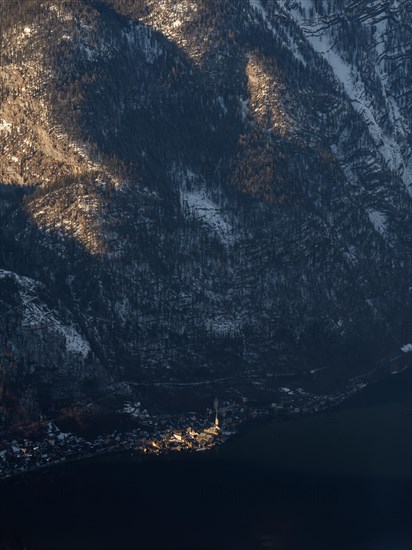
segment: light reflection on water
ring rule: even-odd
[[[36,476],[25,484],[14,482],[3,487],[0,507],[2,527],[20,533],[30,550],[122,550],[131,549],[244,550],[264,549],[297,550],[412,550],[411,522],[412,504],[411,416],[404,413],[410,403],[410,373],[405,373],[372,387],[339,410],[317,417],[250,427],[217,450],[206,455],[169,459],[145,459],[129,456],[95,460],[54,470]],[[24,546],[2,547],[0,542],[0,550],[13,550]]]

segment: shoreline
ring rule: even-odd
[[[25,476],[33,476],[38,472],[50,470],[56,467],[117,455],[130,454],[146,459],[161,457],[166,459],[192,455],[197,452],[205,453],[219,447],[232,438],[260,424],[287,422],[305,417],[310,418],[336,410],[352,398],[361,393],[368,387],[381,383],[391,376],[402,374],[409,369],[410,365],[396,371],[386,372],[384,376],[367,383],[362,382],[350,391],[346,391],[338,396],[321,396],[316,405],[311,403],[303,407],[272,408],[266,404],[257,405],[241,403],[232,405],[232,409],[236,408],[238,416],[234,415],[229,422],[225,419],[222,430],[214,431],[207,419],[198,420],[195,426],[198,431],[193,430],[193,423],[186,417],[180,426],[168,426],[162,431],[155,432],[152,436],[144,431],[134,431],[118,434],[116,431],[104,437],[100,436],[94,441],[89,441],[70,434],[63,434],[57,429],[53,432],[49,431],[50,445],[44,449],[36,464],[25,467],[25,455],[15,458],[23,461],[23,466],[4,468],[6,475],[0,475],[0,484],[11,482]],[[68,439],[73,446],[72,452],[79,451],[80,455],[66,458],[64,454],[65,448],[64,442]],[[53,458],[56,441],[62,442],[56,446],[63,456]],[[0,454],[0,473],[2,460],[5,451]],[[155,416],[152,421],[156,423]]]

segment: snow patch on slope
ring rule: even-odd
[[[22,315],[22,326],[31,329],[33,332],[41,330],[49,330],[62,335],[64,337],[67,352],[79,355],[85,358],[91,349],[89,344],[77,331],[73,325],[64,324],[59,321],[56,313],[49,309],[45,303],[39,298],[38,293],[42,285],[34,280],[24,276],[20,276],[12,272],[0,269],[0,279],[8,278],[13,278],[19,285],[19,293],[21,301]]]
[[[370,221],[374,227],[376,231],[382,235],[386,234],[386,217],[381,212],[374,210],[368,210],[368,216]]]
[[[261,16],[265,23],[267,27],[278,40],[282,40],[283,45],[286,46],[303,65],[306,66],[306,62],[301,53],[298,46],[294,41],[292,36],[289,35],[285,40],[281,39],[280,35],[271,23],[269,19],[268,14],[262,4],[260,0],[249,0],[249,3],[253,10]]]
[[[191,216],[196,218],[211,230],[220,239],[223,244],[228,245],[232,244],[233,240],[233,228],[222,212],[222,208],[209,197],[206,190],[201,183],[192,172],[187,171],[187,178],[191,180],[193,187],[189,188],[185,187],[181,189],[181,203],[184,210]]]
[[[66,348],[67,352],[80,355],[85,358],[91,350],[89,343],[81,336],[73,326],[63,325],[58,323],[55,328],[59,332],[64,336],[66,344]]]
[[[205,190],[197,189],[198,190],[189,191],[185,190],[182,194],[182,201],[188,207],[189,212],[210,228],[225,244],[229,244],[232,240],[232,227],[224,218],[220,211],[221,210],[206,194]]]
[[[357,111],[367,125],[371,138],[385,160],[390,171],[399,173],[408,191],[412,197],[412,180],[410,171],[408,167],[408,161],[404,158],[396,141],[392,136],[388,136],[379,125],[371,102],[368,102],[365,86],[356,68],[346,63],[338,53],[334,50],[334,46],[325,34],[323,29],[314,22],[309,21],[303,18],[298,8],[290,11],[295,21],[301,28],[305,36],[315,51],[321,55],[328,63],[332,70],[337,81],[341,83],[352,103],[353,108]],[[400,115],[398,105],[387,97],[388,111],[395,126],[401,133],[403,129],[400,123]]]

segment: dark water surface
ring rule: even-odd
[[[296,550],[412,550],[412,476],[411,431],[412,425],[411,370],[367,388],[335,411],[322,415],[249,427],[216,451],[187,457],[143,459],[126,455],[57,467],[29,478],[0,485],[0,528],[16,535],[32,550],[220,549],[225,550],[259,549]]]

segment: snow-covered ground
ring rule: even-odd
[[[401,347],[401,351],[405,353],[407,353],[412,352],[412,344],[410,343],[407,344]]]
[[[234,239],[233,228],[223,212],[221,207],[217,204],[209,197],[205,187],[200,178],[198,178],[189,170],[186,177],[192,181],[192,188],[190,189],[185,186],[181,187],[181,202],[183,209],[187,212],[189,216],[193,216],[201,222],[213,232],[221,241],[224,245],[228,246],[232,244]]]
[[[282,40],[284,46],[288,48],[301,63],[306,67],[306,62],[300,51],[299,45],[294,41],[292,36],[288,36],[286,41],[280,37],[278,32],[270,22],[267,12],[263,6],[260,0],[249,0],[250,6],[261,16],[265,23],[267,27],[278,40]]]
[[[182,194],[182,199],[191,214],[207,225],[212,231],[218,235],[225,244],[229,244],[232,239],[232,227],[225,219],[220,210],[221,210],[206,194],[205,190],[199,189],[192,191],[184,191]]]
[[[386,231],[386,217],[381,212],[374,210],[368,210],[368,216],[370,221],[374,227],[376,231],[382,235],[384,235]]]
[[[131,416],[135,418],[148,418],[149,416],[148,412],[146,409],[142,408],[141,402],[125,402],[124,405],[123,411]]]
[[[378,115],[375,111],[372,101],[368,96],[364,82],[355,67],[346,63],[325,32],[324,26],[317,20],[308,20],[302,16],[302,10],[296,7],[290,12],[295,21],[301,28],[305,36],[315,51],[321,55],[330,66],[336,79],[343,87],[351,101],[353,107],[359,114],[367,125],[370,135],[375,145],[385,160],[389,169],[394,172],[399,173],[408,191],[412,197],[412,176],[410,168],[410,159],[403,155],[394,135],[388,135],[380,125]],[[382,84],[381,88],[387,104],[387,112],[396,131],[405,137],[405,130],[399,108],[394,99],[387,96],[385,84],[386,75],[382,73],[381,68],[377,67],[376,72]],[[301,7],[309,8],[308,2],[305,0]],[[380,34],[384,34],[385,30],[381,23]],[[254,3],[259,0],[250,0]]]
[[[50,309],[38,296],[41,285],[34,280],[8,271],[0,270],[0,279],[8,277],[12,278],[19,284],[19,293],[21,301],[22,315],[22,326],[29,328],[34,332],[38,330],[45,330],[57,333],[64,337],[67,352],[79,355],[83,358],[87,356],[91,348],[89,344],[72,324],[63,324],[58,318],[58,314]]]

